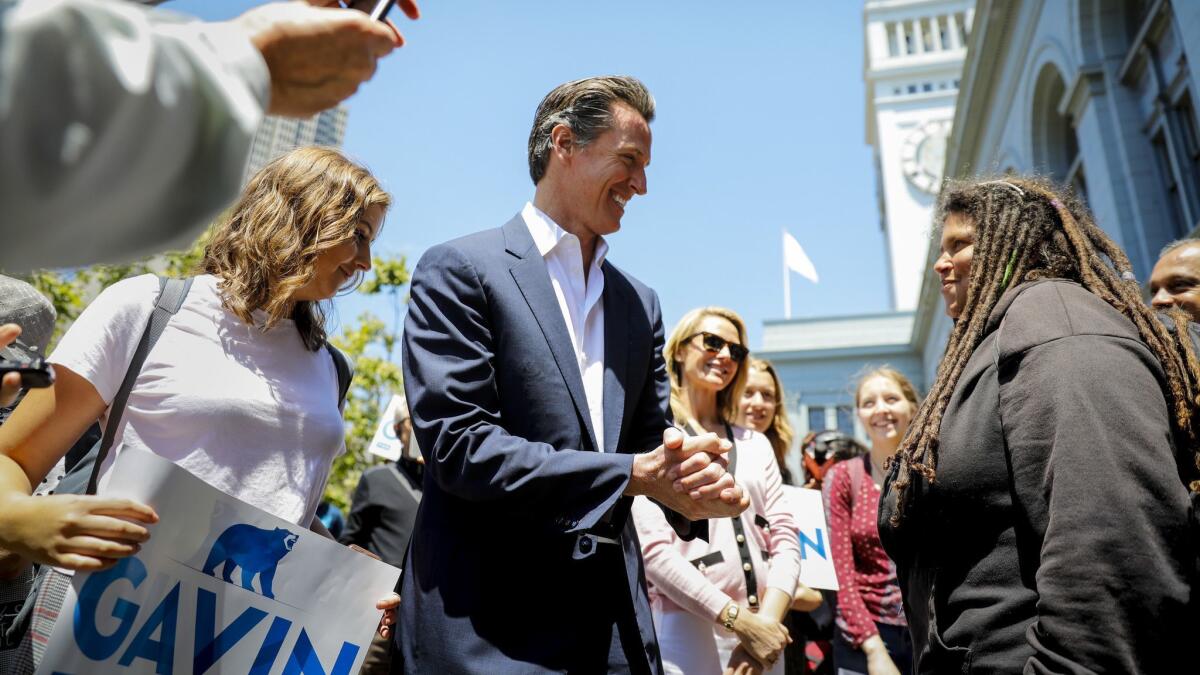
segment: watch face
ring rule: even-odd
[[[938,120],[924,123],[907,136],[901,149],[902,169],[906,177],[913,186],[928,194],[936,193],[940,185],[944,168],[946,148],[951,125],[951,120]]]

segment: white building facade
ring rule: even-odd
[[[946,168],[951,175],[963,177],[981,173],[1036,172],[1073,185],[1086,199],[1100,225],[1128,252],[1139,280],[1145,282],[1163,244],[1192,232],[1200,218],[1200,134],[1195,105],[1198,80],[1188,64],[1200,58],[1200,2],[1189,0],[1025,0],[1021,2],[981,0],[966,71]]]
[[[1145,283],[1162,246],[1175,239],[1200,233],[1200,125],[1195,111],[1200,82],[1188,64],[1200,60],[1200,0],[980,0],[961,12],[974,19],[966,24],[966,49],[945,152],[943,173],[955,178],[1036,173],[1073,186],[1089,203],[1098,224],[1127,251],[1139,280]],[[929,236],[930,212],[914,208],[920,195],[900,188],[915,185],[899,128],[900,112],[889,112],[893,102],[881,100],[896,88],[875,64],[892,57],[893,40],[885,40],[887,22],[904,21],[903,16],[954,4],[940,2],[868,0],[865,10],[868,59],[868,138],[877,150],[882,223],[887,233],[895,289],[912,288],[900,269],[918,259],[915,308],[882,316],[766,322],[763,356],[775,362],[790,394],[789,411],[797,427],[807,432],[824,416],[826,426],[845,427],[827,410],[852,405],[849,382],[865,365],[888,362],[905,372],[922,392],[931,384],[951,328],[932,267],[938,252],[938,240]],[[925,125],[917,111],[900,106],[906,123]],[[875,18],[885,23],[884,32],[872,27]],[[930,118],[946,111],[930,105]],[[899,142],[900,166],[894,161]],[[905,237],[906,247],[894,243]]]
[[[921,318],[925,308],[920,304],[936,191],[940,183],[973,13],[971,0],[868,0],[864,7],[864,77],[866,101],[865,138],[874,151],[879,222],[884,234],[892,312],[870,315],[765,322],[763,349],[757,354],[775,363],[788,396],[785,402],[798,433],[836,428],[863,438],[863,430],[855,415],[852,386],[860,374],[870,366],[889,365],[908,375],[920,391],[928,387],[922,345],[930,340],[925,333],[931,326]]]
[[[873,0],[866,3],[864,11],[865,34],[866,142],[873,148],[877,174],[879,218],[886,241],[892,310],[912,311],[917,304],[924,272],[924,255],[930,231],[930,216],[944,167],[946,143],[952,123],[969,28],[974,15],[972,0]]]

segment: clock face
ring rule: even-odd
[[[906,177],[913,186],[928,194],[935,194],[941,182],[947,142],[951,126],[951,120],[939,120],[925,123],[915,129],[906,137],[901,150],[902,169]]]

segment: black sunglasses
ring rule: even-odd
[[[715,353],[719,353],[723,348],[728,347],[730,358],[735,362],[740,363],[749,355],[749,350],[744,346],[740,344],[728,341],[720,336],[706,332],[699,332],[688,337],[684,342],[689,342],[697,336],[701,336],[703,348],[707,351]]]

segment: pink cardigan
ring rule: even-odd
[[[709,541],[680,539],[666,520],[661,509],[643,496],[634,500],[632,512],[643,554],[651,599],[657,611],[679,608],[713,621],[731,600],[742,606],[748,605],[748,593],[732,522],[729,518],[709,520]],[[737,448],[736,481],[749,494],[751,506],[740,516],[759,588],[753,590],[760,598],[767,587],[777,588],[793,596],[800,569],[800,554],[796,522],[783,493],[781,476],[770,443],[762,434],[738,427],[732,427]],[[720,550],[725,561],[699,568],[690,561]],[[769,531],[755,523],[755,514],[761,514],[769,523]],[[769,562],[763,560],[762,551],[769,552]]]

